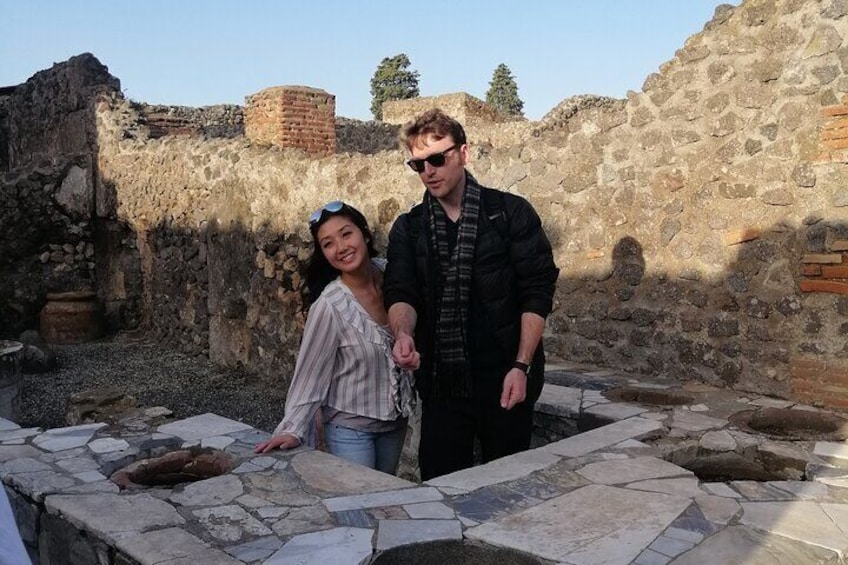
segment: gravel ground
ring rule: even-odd
[[[67,401],[71,394],[91,388],[109,386],[114,387],[136,398],[139,407],[164,406],[173,411],[176,419],[211,412],[243,422],[262,430],[273,431],[284,412],[285,389],[261,384],[259,378],[240,371],[217,366],[207,360],[199,360],[128,334],[120,334],[111,338],[78,345],[53,345],[60,366],[49,373],[23,375],[20,425],[27,427],[39,426],[45,429],[66,426]]]

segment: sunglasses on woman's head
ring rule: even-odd
[[[444,165],[446,161],[446,153],[457,148],[459,144],[455,144],[441,152],[435,153],[425,158],[419,159],[408,159],[406,163],[413,171],[420,173],[425,171],[425,162],[434,167],[440,167]]]
[[[324,212],[335,213],[341,211],[345,204],[340,200],[335,200],[326,204],[311,214],[308,222],[310,226],[320,221],[324,213]]]

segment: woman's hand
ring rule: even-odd
[[[297,437],[291,434],[285,433],[279,436],[274,436],[264,442],[257,444],[254,449],[254,453],[265,453],[274,449],[278,448],[282,450],[295,448],[299,446],[301,442]]]
[[[415,347],[414,339],[409,334],[399,334],[396,339],[392,351],[395,362],[401,369],[412,370],[417,370],[420,366],[420,356]]]

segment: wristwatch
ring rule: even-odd
[[[526,374],[524,375],[528,374],[528,373],[530,366],[529,364],[516,360],[513,364],[513,368],[519,369],[520,370]]]

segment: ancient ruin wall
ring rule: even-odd
[[[45,301],[45,293],[95,287],[95,254],[94,193],[96,138],[92,100],[100,93],[119,91],[119,82],[91,54],[83,54],[39,73],[3,97],[4,116],[0,123],[0,150],[5,151],[0,163],[0,244],[0,332],[7,337],[15,337],[24,329],[31,327]]]
[[[537,123],[519,143],[514,129],[469,124],[473,171],[482,182],[526,195],[540,212],[562,271],[546,341],[550,352],[565,359],[614,367],[624,371],[658,371],[693,380],[841,406],[848,404],[845,338],[848,333],[848,297],[843,269],[848,231],[848,157],[844,151],[848,58],[848,9],[842,1],[749,0],[737,8],[719,7],[713,20],[625,101],[586,105],[551,122]],[[111,259],[98,272],[106,298],[133,295],[123,265],[138,269],[143,283],[141,300],[151,328],[174,345],[228,364],[241,364],[274,379],[288,375],[302,327],[301,274],[308,247],[305,217],[328,199],[343,198],[358,206],[374,221],[381,242],[396,215],[421,197],[418,177],[403,167],[400,152],[310,158],[297,150],[265,150],[242,139],[146,138],[130,105],[115,96],[103,98],[97,109],[99,133],[97,214],[133,235],[110,245],[122,262]]]
[[[555,242],[557,260],[563,271],[551,324],[550,348],[565,358],[628,370],[667,372],[684,379],[816,400],[838,406],[848,406],[845,337],[848,306],[844,283],[825,288],[799,284],[819,261],[843,262],[832,255],[848,238],[847,155],[822,135],[833,115],[843,114],[848,82],[846,5],[837,2],[749,1],[737,8],[719,7],[713,20],[644,83],[643,92],[630,94],[622,114],[608,108],[577,112],[564,130],[527,143],[516,156],[503,149],[490,154],[492,168],[482,175],[529,197],[541,211]],[[808,370],[811,359],[820,364]]]

